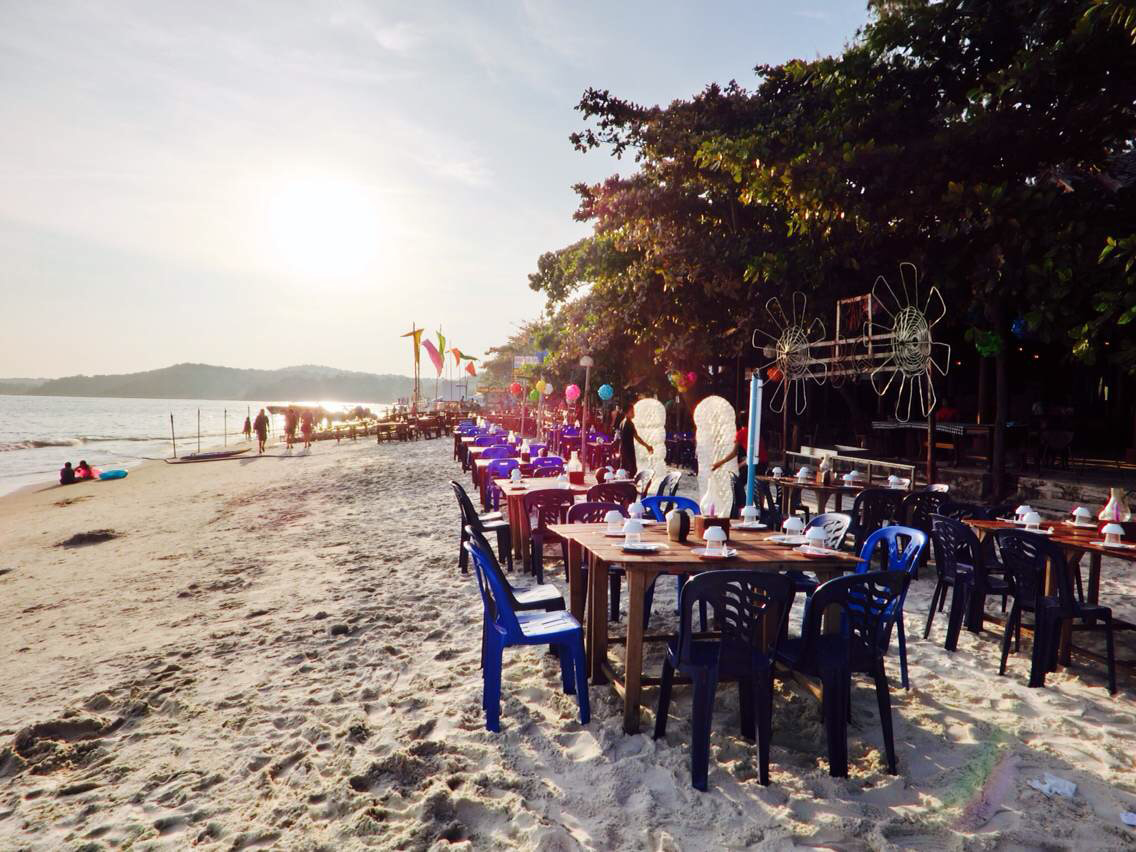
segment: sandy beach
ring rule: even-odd
[[[689,692],[677,688],[666,741],[622,734],[620,706],[608,687],[592,687],[592,723],[578,723],[574,698],[559,693],[557,667],[539,648],[506,651],[501,734],[484,731],[478,661],[481,607],[474,580],[456,569],[458,513],[447,481],[461,476],[447,439],[403,444],[318,444],[310,454],[177,466],[152,463],[133,470],[127,480],[34,490],[0,499],[0,661],[0,849],[208,848],[353,849],[707,849],[711,848],[952,849],[1133,849],[1136,831],[1121,822],[1121,812],[1136,811],[1135,705],[1131,678],[1110,698],[1101,665],[1052,674],[1045,689],[1027,689],[1027,642],[998,678],[998,633],[963,634],[957,654],[942,650],[946,617],[937,618],[929,641],[921,639],[934,570],[913,585],[906,605],[912,690],[899,689],[897,659],[890,657],[900,775],[886,775],[874,691],[866,679],[854,685],[849,779],[828,777],[818,703],[799,688],[780,685],[775,699],[771,786],[758,785],[755,748],[738,735],[736,691],[723,688],[715,711],[708,794],[691,789],[689,775]],[[1136,620],[1131,567],[1105,559],[1101,598],[1120,617]],[[1048,796],[1028,784],[1048,772],[1078,784],[1074,797]],[[652,626],[673,624],[674,583],[660,583]],[[114,538],[83,546],[59,546],[73,534],[113,529]],[[1132,633],[1121,635],[1119,656],[1134,657]],[[549,553],[550,578],[563,586],[563,569]]]

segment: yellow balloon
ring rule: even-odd
[[[535,385],[536,390],[543,393],[545,385],[545,381],[542,379],[538,379]]]

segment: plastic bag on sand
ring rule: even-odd
[[[1059,795],[1065,797],[1074,797],[1078,785],[1070,781],[1057,777],[1046,771],[1042,780],[1034,779],[1027,782],[1030,786],[1046,795]]]

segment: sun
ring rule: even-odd
[[[272,185],[266,199],[267,242],[274,266],[290,274],[309,280],[348,279],[365,276],[378,260],[381,228],[378,206],[364,184],[343,178],[326,176],[312,176],[278,181]]]

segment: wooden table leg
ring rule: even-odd
[[[523,529],[521,523],[521,518],[524,513],[523,498],[518,494],[507,498],[506,507],[510,526],[514,558],[524,564],[525,549],[523,545]]]
[[[581,569],[582,555],[582,548],[578,541],[573,539],[568,541],[568,564],[567,569],[569,588],[569,605],[571,614],[583,624],[585,616],[585,609],[587,590],[585,586]]]
[[[640,716],[639,707],[643,659],[643,643],[644,631],[643,622],[646,590],[647,586],[647,572],[630,569],[627,573],[628,585],[628,604],[625,678],[624,711],[624,732],[630,734],[639,732]]]
[[[590,678],[593,684],[602,684],[608,681],[602,666],[607,658],[608,569],[606,564],[591,553],[589,571],[589,588],[587,600],[587,615],[588,623],[586,652]]]

